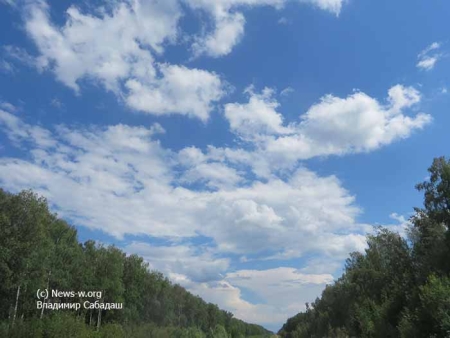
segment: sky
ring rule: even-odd
[[[143,256],[151,266],[197,295],[234,313],[236,317],[277,331],[287,318],[305,309],[305,302],[312,302],[326,286],[341,275],[345,259],[351,251],[364,251],[366,235],[378,224],[404,234],[414,206],[422,206],[422,197],[413,186],[427,179],[427,169],[434,157],[448,155],[450,48],[448,42],[450,2],[438,0],[424,2],[400,0],[102,0],[90,1],[0,0],[0,187],[14,193],[29,188],[46,197],[53,211],[77,227],[81,241],[92,239]]]

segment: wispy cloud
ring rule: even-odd
[[[437,42],[434,42],[418,54],[418,62],[416,66],[420,69],[428,71],[433,69],[438,61],[443,57],[443,54],[438,52],[441,48],[441,44]]]
[[[285,97],[290,95],[291,94],[295,92],[295,90],[291,87],[287,87],[285,88],[280,92],[280,96],[284,96]]]

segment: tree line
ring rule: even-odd
[[[127,255],[116,246],[103,246],[91,240],[84,243],[79,242],[76,229],[50,211],[46,199],[29,190],[14,195],[0,189],[0,337],[147,337],[212,338],[269,337],[271,333],[262,327],[233,318],[233,314],[219,309],[217,305],[209,303],[188,292],[181,286],[170,282],[162,273],[150,270],[143,258],[136,255]],[[80,296],[70,297],[53,297],[51,290],[101,291],[101,299],[95,299],[97,304],[118,303],[124,304],[122,309],[105,309],[100,307],[73,309],[64,307],[76,302],[84,303],[86,299]],[[49,290],[48,299],[37,300],[37,290]],[[56,305],[60,310],[50,309],[51,305]],[[40,307],[36,306],[38,301],[42,302]]]
[[[410,218],[411,225],[408,230],[407,239],[382,227],[377,228],[375,234],[368,236],[368,245],[364,254],[356,252],[352,253],[346,262],[343,275],[331,285],[327,286],[320,297],[311,304],[306,304],[306,311],[288,319],[278,334],[284,338],[321,337],[383,337],[426,338],[450,337],[450,161],[442,157],[435,159],[429,169],[429,178],[415,187],[424,194],[424,204],[422,208],[415,208],[415,214]]]

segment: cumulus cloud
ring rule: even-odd
[[[199,0],[135,1],[127,0],[111,2],[107,7],[99,7],[89,13],[72,4],[66,11],[66,20],[62,25],[51,21],[50,7],[45,0],[26,2],[22,5],[26,31],[38,49],[38,55],[34,56],[15,46],[7,46],[10,56],[28,65],[32,65],[41,71],[48,70],[53,72],[58,81],[73,89],[77,93],[81,93],[81,83],[86,80],[100,83],[106,90],[114,92],[120,100],[135,110],[158,115],[176,113],[197,117],[206,120],[214,106],[226,93],[225,85],[219,75],[206,70],[190,69],[184,66],[169,64],[163,61],[165,49],[169,46],[180,43],[180,19],[184,13],[180,2],[192,9],[205,11],[212,18],[214,29],[202,29],[202,33],[191,37],[194,56],[204,54],[214,57],[228,55],[244,36],[245,17],[243,10],[258,6],[270,6],[274,8],[280,8],[290,0],[227,0],[213,1]],[[327,11],[338,14],[344,0],[299,0],[300,3],[308,3]],[[9,68],[5,60],[3,69]]]
[[[387,102],[383,103],[362,92],[357,92],[345,98],[341,98],[331,95],[324,96],[320,101],[309,108],[307,112],[300,116],[300,122],[284,123],[282,115],[276,111],[280,104],[273,98],[273,91],[266,88],[259,94],[248,90],[249,98],[248,104],[233,103],[225,105],[225,116],[229,121],[231,130],[244,140],[252,143],[258,151],[271,161],[270,166],[291,166],[299,160],[303,160],[318,156],[340,155],[372,151],[397,140],[409,137],[414,130],[421,129],[431,122],[431,116],[420,112],[413,117],[406,115],[405,111],[418,104],[421,98],[420,93],[414,88],[397,85],[389,89]]]
[[[233,103],[226,104],[224,109],[225,115],[230,124],[230,130],[246,140],[252,140],[261,136],[261,134],[289,134],[292,129],[283,126],[283,116],[275,110],[279,107],[279,103],[273,99],[274,91],[268,88],[264,89],[261,94],[256,94],[251,86],[245,92],[249,94],[249,102],[245,104]]]
[[[173,281],[185,287],[193,293],[199,295],[208,302],[212,302],[233,313],[236,317],[249,322],[260,323],[276,330],[281,323],[288,317],[293,315],[305,308],[305,302],[311,302],[318,296],[325,285],[333,282],[333,277],[330,273],[336,270],[337,266],[331,266],[327,260],[313,263],[314,267],[309,265],[301,270],[286,267],[264,270],[239,270],[229,273],[230,264],[229,259],[218,258],[215,254],[213,249],[202,246],[183,245],[155,246],[142,242],[133,242],[123,248],[126,252],[140,255],[150,264],[150,268],[163,272]],[[252,303],[247,299],[243,290],[250,290],[260,300]],[[307,272],[319,268],[320,264],[328,273]]]
[[[442,54],[438,52],[441,47],[441,44],[437,42],[434,42],[419,53],[418,58],[417,68],[428,71],[433,69],[438,61],[442,58]]]
[[[55,205],[60,214],[78,224],[101,230],[120,238],[127,234],[146,234],[154,237],[175,238],[193,238],[200,235],[211,239],[219,251],[246,254],[265,251],[272,255],[290,253],[291,258],[309,252],[323,252],[329,255],[344,255],[364,242],[364,237],[356,238],[350,229],[359,227],[354,220],[359,210],[354,204],[354,199],[342,186],[336,176],[320,177],[307,169],[299,168],[287,179],[274,176],[268,180],[246,182],[245,175],[251,167],[238,167],[227,161],[215,160],[212,154],[204,154],[195,148],[185,148],[178,153],[163,148],[155,137],[163,129],[158,125],[146,128],[120,125],[106,127],[74,128],[59,125],[52,131],[25,123],[9,112],[1,111],[0,123],[10,139],[19,145],[27,142],[30,150],[27,159],[3,158],[0,162],[0,182],[7,190],[16,191],[25,188],[32,188],[48,197]],[[330,246],[325,248],[318,238],[325,239]],[[180,154],[189,154],[183,161]]]
[[[178,21],[182,14],[179,4],[174,0],[160,2],[148,1],[117,2],[110,12],[98,10],[97,15],[82,12],[79,8],[72,6],[66,10],[67,19],[63,26],[59,26],[51,22],[49,13],[50,7],[43,1],[34,2],[25,6],[25,29],[38,48],[39,54],[33,62],[41,70],[51,69],[54,73],[57,79],[79,93],[81,81],[86,79],[100,83],[108,90],[113,92],[131,108],[140,111],[159,115],[175,113],[184,114],[206,120],[214,105],[224,94],[223,84],[219,76],[214,73],[155,61],[155,55],[162,55],[166,45],[176,41],[178,32]]]
[[[250,289],[267,302],[281,309],[284,305],[290,303],[289,299],[290,295],[286,292],[289,288],[303,292],[303,297],[306,298],[308,293],[304,286],[308,285],[313,286],[322,286],[332,283],[334,279],[331,274],[305,274],[293,268],[281,267],[267,270],[240,270],[236,272],[231,272],[226,275],[226,279],[232,284],[242,288]],[[306,300],[301,302],[302,307]],[[282,288],[277,288],[278,285]]]
[[[236,318],[252,323],[258,323],[275,331],[279,328],[286,319],[286,313],[290,313],[285,308],[280,311],[276,308],[266,303],[255,303],[245,300],[243,292],[240,288],[233,285],[226,280],[209,283],[194,284],[180,276],[179,280],[180,284],[187,288],[191,292],[200,296],[204,299],[211,303],[220,304],[221,308],[232,312]],[[304,306],[299,306],[295,309],[304,309]],[[291,305],[292,299],[289,303]]]
[[[229,54],[232,50],[234,46],[238,44],[244,35],[244,31],[245,19],[243,13],[231,13],[220,10],[215,14],[215,28],[213,33],[201,37],[197,37],[192,47],[195,56],[199,56],[201,54],[206,54],[213,57],[218,57]]]
[[[213,31],[196,37],[195,41],[192,46],[195,57],[204,54],[213,57],[220,57],[229,54],[236,45],[240,42],[243,37],[245,28],[245,17],[241,9],[252,7],[261,6],[269,6],[278,9],[280,9],[291,0],[220,0],[216,1],[200,0],[183,0],[192,8],[206,11],[213,18],[214,26]],[[321,9],[332,13],[336,15],[340,13],[344,0],[299,0],[291,2],[296,2],[309,4]]]
[[[234,313],[236,317],[249,322],[260,323],[276,331],[285,319],[305,309],[305,303],[314,301],[326,285],[333,281],[333,276],[329,274],[307,274],[293,268],[283,267],[273,269],[261,270],[239,270],[227,273],[222,280],[200,283],[194,283],[184,276],[179,274],[177,281],[194,293],[211,302],[219,304],[225,309]],[[248,301],[244,290],[251,290],[259,301],[253,302]]]
[[[188,280],[198,283],[217,281],[223,279],[225,273],[229,266],[229,259],[216,257],[211,249],[203,246],[183,245],[159,246],[153,246],[144,242],[133,242],[123,248],[126,252],[140,255],[150,264],[150,268],[160,271],[176,280],[183,276]]]
[[[126,100],[129,106],[139,111],[151,113],[159,115],[166,114],[170,114],[176,112],[200,118],[202,120],[207,120],[212,109],[212,103],[217,101],[223,96],[224,92],[220,78],[216,74],[202,70],[196,69],[190,69],[182,66],[168,65],[161,65],[160,69],[162,77],[157,86],[146,85],[135,79],[128,80],[125,85],[129,91]]]
[[[235,187],[238,183],[243,181],[243,179],[235,169],[228,166],[222,163],[214,162],[211,163],[205,162],[192,167],[182,174],[180,182],[184,183],[188,183],[192,184],[198,182],[205,182],[208,187],[213,188],[221,188],[223,189]]]

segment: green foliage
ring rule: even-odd
[[[448,226],[450,223],[450,162],[443,157],[434,159],[432,166],[428,170],[430,175],[429,180],[416,185],[416,188],[420,191],[424,191],[424,206],[426,211],[430,218],[434,219],[437,223],[443,223]]]
[[[408,242],[397,234],[382,228],[377,228],[375,234],[367,237],[368,246],[364,254],[352,253],[346,263],[344,274],[332,285],[326,287],[321,298],[316,300],[310,307],[307,303],[307,311],[288,319],[279,332],[280,336],[289,338],[312,337],[418,337],[450,337],[450,162],[442,157],[434,160],[432,165],[429,169],[430,177],[428,181],[419,184],[415,187],[424,193],[424,209],[415,208],[416,213],[411,219]]]
[[[220,325],[216,325],[216,326],[213,333],[213,337],[216,338],[228,338],[228,335],[224,327]]]
[[[45,336],[54,338],[59,337],[75,338],[76,337],[89,337],[93,335],[88,328],[84,323],[84,321],[74,316],[67,314],[62,313],[50,317],[45,319]]]
[[[103,326],[100,332],[100,337],[105,338],[126,338],[126,336],[125,332],[123,328],[120,324],[116,324],[108,323]]]
[[[216,305],[207,303],[197,296],[192,295],[179,285],[174,285],[158,271],[150,271],[142,258],[135,255],[128,256],[116,247],[99,245],[92,240],[82,244],[78,242],[76,229],[50,212],[46,200],[30,191],[24,191],[16,195],[0,190],[0,278],[0,337],[150,337],[203,338],[209,335],[233,338],[258,334],[261,338],[271,333],[259,326],[245,323],[232,317],[230,313],[219,309]],[[57,311],[36,309],[36,293],[38,289],[69,291],[102,291],[101,303],[123,303],[123,310],[78,309],[78,311],[65,309]],[[51,294],[47,302],[71,303],[98,300],[82,298],[53,298]]]
[[[439,336],[446,336],[450,335],[450,277],[441,277],[441,278],[431,275],[425,285],[420,287],[420,297],[422,305],[422,309],[423,317],[427,318],[432,324],[434,333]]]

